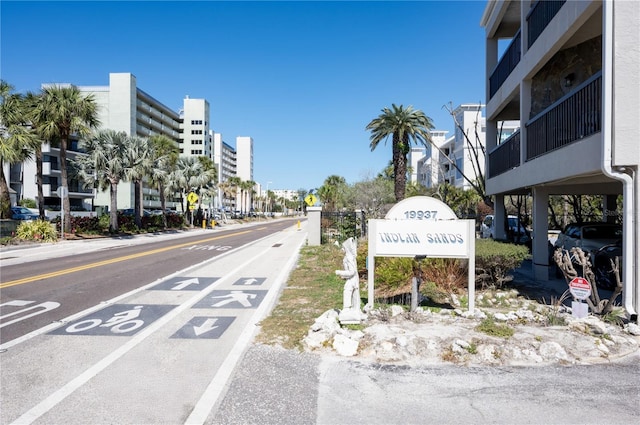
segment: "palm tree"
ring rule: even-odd
[[[227,199],[231,197],[235,192],[235,188],[232,183],[227,180],[220,183],[219,187],[223,194],[224,199]],[[225,205],[224,200],[222,203],[223,207]]]
[[[167,136],[161,135],[154,135],[149,138],[152,148],[151,156],[153,162],[157,165],[152,168],[151,174],[149,176],[151,182],[155,184],[159,193],[161,208],[163,215],[163,227],[167,228],[166,205],[166,198],[165,189],[168,184],[168,177],[172,169],[174,168],[179,156],[179,151],[175,142]]]
[[[251,202],[251,197],[253,189],[256,184],[254,181],[249,180],[247,181],[242,181],[240,185],[241,192],[242,212],[244,213],[249,212],[244,209],[246,208],[250,208],[252,202],[247,203],[247,196]]]
[[[59,141],[60,155],[61,186],[66,189],[63,199],[63,207],[65,214],[62,224],[61,231],[67,231],[67,225],[70,221],[70,205],[68,194],[67,146],[72,135],[76,135],[81,139],[88,136],[93,128],[97,128],[99,124],[98,115],[98,105],[93,95],[82,94],[77,87],[72,85],[66,86],[51,85],[42,89],[38,102],[34,109],[32,117],[43,139],[50,141]]]
[[[45,219],[45,211],[43,185],[43,158],[42,147],[43,141],[41,137],[36,136],[30,146],[33,152],[36,164],[37,203],[39,211],[40,218]],[[25,111],[28,117],[32,115],[35,108],[39,101],[39,95],[29,92],[24,97]],[[33,120],[35,119],[29,119],[29,124],[35,135],[38,135],[38,123]]]
[[[125,132],[117,132],[113,130],[101,130],[93,137],[80,142],[80,146],[86,151],[87,155],[78,156],[73,162],[76,166],[80,179],[85,182],[86,187],[96,184],[100,190],[109,190],[110,196],[110,220],[109,231],[113,233],[118,232],[117,201],[117,189],[119,182],[126,177],[127,146],[129,138]]]
[[[332,175],[326,178],[322,186],[318,189],[317,193],[320,199],[326,207],[328,211],[335,211],[340,204],[341,206],[344,195],[344,191],[346,187],[346,181],[342,176]]]
[[[238,190],[240,187],[242,182],[241,178],[235,176],[234,177],[230,177],[227,181],[232,189],[232,193],[235,199],[235,210],[239,210],[238,199]]]
[[[410,151],[412,141],[427,146],[427,142],[432,144],[430,130],[434,129],[433,121],[421,111],[413,109],[411,105],[406,108],[392,104],[391,109],[384,108],[381,114],[366,126],[366,130],[371,131],[370,142],[370,147],[373,152],[380,142],[392,135],[392,158],[394,169],[394,192],[396,201],[401,201],[405,196],[407,173],[407,155]]]
[[[22,162],[30,157],[35,148],[35,144],[39,141],[36,135],[27,124],[25,106],[25,102],[23,96],[13,93],[13,87],[5,81],[0,80],[0,200],[0,218],[11,218],[9,187],[4,172],[4,164],[10,164]]]
[[[142,228],[143,204],[143,180],[146,175],[151,173],[151,171],[154,166],[152,155],[152,148],[151,144],[147,138],[134,136],[129,138],[127,145],[127,150],[125,166],[126,168],[126,179],[134,184],[134,216],[136,227]]]

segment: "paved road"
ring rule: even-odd
[[[188,272],[188,277],[207,278],[222,276],[199,293],[149,287],[112,304],[126,305],[129,311],[138,306],[175,306],[132,335],[115,334],[107,327],[97,334],[87,319],[109,321],[115,311],[103,316],[93,312],[53,326],[46,332],[0,353],[1,401],[0,423],[77,424],[418,424],[430,423],[447,424],[640,424],[640,359],[636,356],[610,365],[533,367],[464,367],[447,365],[421,368],[361,363],[347,359],[303,353],[250,343],[260,318],[269,310],[297,251],[307,235],[304,223],[300,232],[293,228],[258,242],[236,256],[228,256]],[[213,297],[230,294],[244,278],[266,277],[265,281],[240,290],[246,294],[264,295],[253,291],[267,290],[262,301],[254,310],[231,305],[212,307],[225,299]],[[233,322],[216,338],[196,337],[196,327],[209,337],[232,316]]]
[[[0,345],[1,423],[84,424],[116,423],[121,424],[204,423],[223,392],[238,362],[255,333],[257,324],[271,309],[306,238],[306,230],[291,220],[287,228],[250,244],[129,292],[42,328],[24,337]]]

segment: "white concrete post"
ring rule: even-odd
[[[311,246],[317,246],[321,245],[321,215],[322,207],[307,207],[308,221],[308,244]]]

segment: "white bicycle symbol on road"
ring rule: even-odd
[[[140,316],[143,306],[135,306],[133,309],[115,313],[112,318],[103,323],[103,319],[90,319],[78,322],[66,328],[66,332],[73,333],[82,332],[93,328],[100,327],[110,328],[111,333],[120,334],[130,332],[139,328],[145,324],[144,320],[135,319]]]

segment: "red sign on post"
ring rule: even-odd
[[[589,282],[585,279],[581,277],[575,277],[570,281],[569,286],[570,292],[574,297],[578,299],[583,300],[587,298],[591,295],[591,286]]]

